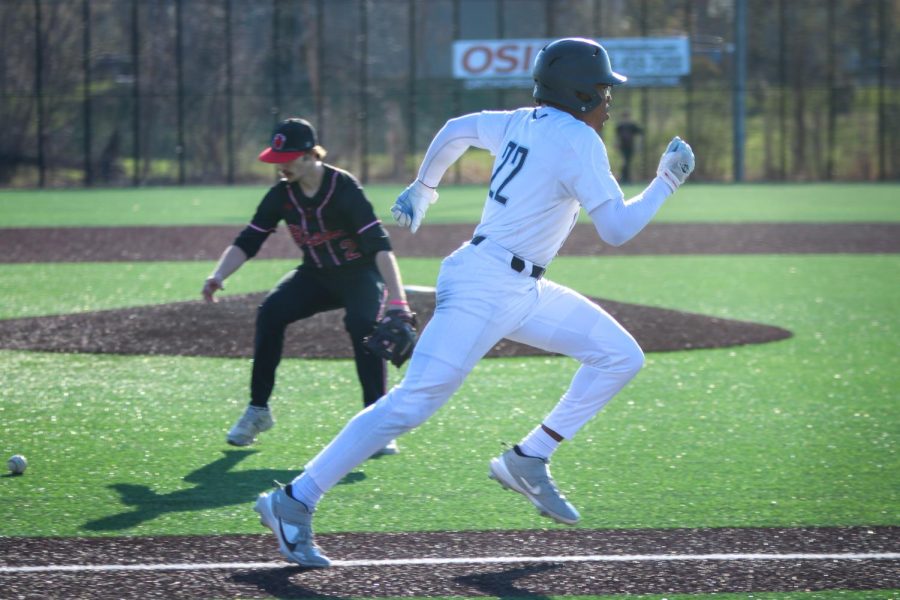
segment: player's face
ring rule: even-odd
[[[313,171],[317,159],[313,153],[307,153],[290,162],[280,164],[278,168],[279,175],[290,182],[295,182],[303,177]]]
[[[587,123],[596,131],[600,133],[604,125],[609,118],[609,110],[611,103],[611,86],[598,84],[596,87],[597,91],[604,100],[591,111],[585,115]]]

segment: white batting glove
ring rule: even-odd
[[[398,197],[391,210],[393,218],[400,226],[409,228],[414,234],[421,224],[429,205],[435,203],[439,197],[435,189],[430,188],[417,179],[404,190]]]
[[[677,190],[679,186],[685,182],[694,169],[695,163],[694,154],[689,144],[683,141],[680,137],[676,136],[671,141],[662,155],[657,171],[657,176],[668,184],[673,192]]]

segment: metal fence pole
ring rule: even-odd
[[[693,89],[693,71],[692,60],[693,50],[692,46],[693,36],[693,2],[690,0],[686,0],[684,7],[684,26],[688,37],[689,49],[689,72],[685,79],[685,88],[686,102],[685,107],[686,129],[686,133],[689,144],[694,138],[693,134],[694,130]]]
[[[183,0],[176,0],[175,7],[176,43],[175,54],[176,62],[177,88],[176,92],[177,130],[176,152],[178,156],[178,185],[184,185],[186,180],[185,163],[184,130],[184,80],[183,57]]]
[[[226,145],[227,167],[226,177],[228,184],[233,184],[235,180],[235,165],[233,112],[233,49],[231,17],[232,13],[232,5],[231,0],[223,0],[224,15],[225,55],[225,78],[226,126]]]
[[[131,35],[132,45],[131,49],[133,70],[132,96],[133,110],[132,120],[133,138],[133,169],[132,182],[135,187],[140,184],[141,115],[140,78],[140,33],[138,4],[139,0],[132,0],[131,11]]]
[[[360,41],[360,90],[358,120],[359,118],[359,130],[361,134],[360,146],[361,164],[361,178],[364,182],[368,181],[369,174],[368,133],[368,58],[367,54],[368,48],[368,16],[369,4],[368,0],[360,0],[360,19],[361,33],[359,37]]]
[[[887,180],[886,153],[887,148],[886,133],[888,124],[887,117],[887,107],[886,88],[887,54],[886,49],[888,41],[888,0],[881,0],[878,4],[878,107],[877,127],[878,134],[878,180]]]
[[[453,42],[459,40],[461,36],[461,0],[453,0],[452,7]],[[452,100],[453,110],[453,117],[457,116],[461,111],[461,93],[459,81],[454,79],[452,82],[453,88]],[[462,160],[457,160],[454,164],[454,184],[460,184],[462,177]]]
[[[45,150],[44,145],[45,137],[43,83],[43,51],[42,28],[41,0],[34,0],[35,20],[34,30],[35,34],[35,64],[34,85],[37,107],[37,157],[39,176],[39,184],[41,188],[45,187],[46,178]]]
[[[416,117],[417,93],[417,63],[416,59],[417,39],[416,33],[417,29],[417,23],[416,0],[409,0],[408,4],[409,22],[408,38],[409,68],[407,97],[408,105],[408,136],[406,157],[416,157],[416,137],[417,121]],[[406,168],[403,169],[405,175]]]
[[[83,115],[84,137],[83,142],[84,162],[83,185],[87,187],[93,184],[92,162],[91,157],[92,140],[91,107],[91,67],[90,60],[91,38],[90,15],[90,0],[83,0],[82,6],[83,28],[83,53],[82,57],[83,71]]]
[[[325,82],[324,71],[324,61],[325,57],[324,38],[324,0],[317,0],[316,9],[316,54],[317,88],[315,91],[315,106],[318,131],[320,138],[325,138],[324,91]]]
[[[650,130],[649,88],[643,85],[640,90],[641,120],[646,131]],[[647,0],[641,0],[640,9],[640,29],[642,37],[648,37],[649,28],[648,19]],[[643,144],[641,148],[641,168],[642,174],[648,172],[648,152],[643,149],[647,144]]]
[[[505,5],[504,0],[496,0],[496,15],[497,37],[499,39],[505,39],[506,35],[505,26]],[[506,90],[500,85],[497,89],[497,109],[501,110],[505,109],[506,99]]]
[[[735,0],[734,27],[735,44],[734,59],[733,105],[733,178],[735,182],[741,182],[744,178],[745,111],[746,74],[747,30],[746,26],[747,8],[746,0]]]
[[[779,50],[778,67],[779,95],[779,116],[780,172],[781,179],[786,181],[787,177],[787,88],[788,84],[787,77],[787,15],[786,0],[779,0],[778,5],[779,21]]]
[[[834,175],[834,148],[836,140],[836,123],[837,109],[835,96],[836,74],[836,33],[836,0],[828,0],[827,6],[826,59],[826,80],[828,91],[826,139],[825,156],[826,154],[825,176],[826,180],[832,180]]]
[[[279,54],[279,4],[278,0],[272,0],[272,26],[271,39],[272,43],[271,48],[271,80],[272,88],[271,111],[273,119],[273,126],[278,123],[280,115],[281,89],[279,69],[280,65]]]

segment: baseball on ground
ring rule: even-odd
[[[27,462],[26,458],[22,455],[17,454],[13,456],[8,459],[7,464],[9,471],[13,474],[23,474],[27,467]]]

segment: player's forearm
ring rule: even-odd
[[[672,194],[671,188],[663,181],[658,176],[638,195],[630,199],[619,198],[604,203],[591,212],[590,216],[598,233],[603,241],[614,246],[619,246],[631,239],[647,225],[662,205],[668,196]]]
[[[406,307],[407,300],[398,265],[395,256],[392,251],[385,251],[377,252],[375,258],[375,262],[384,282],[388,295],[387,301],[390,309],[392,307],[391,303],[394,303],[394,308],[401,307]]]
[[[240,248],[234,245],[230,245],[222,254],[211,276],[222,282],[241,267],[248,259],[246,253]]]
[[[433,189],[438,187],[443,176],[449,167],[461,157],[469,147],[474,146],[479,147],[477,124],[478,114],[471,114],[449,120],[434,138],[425,155],[418,174],[418,179],[427,186]]]

